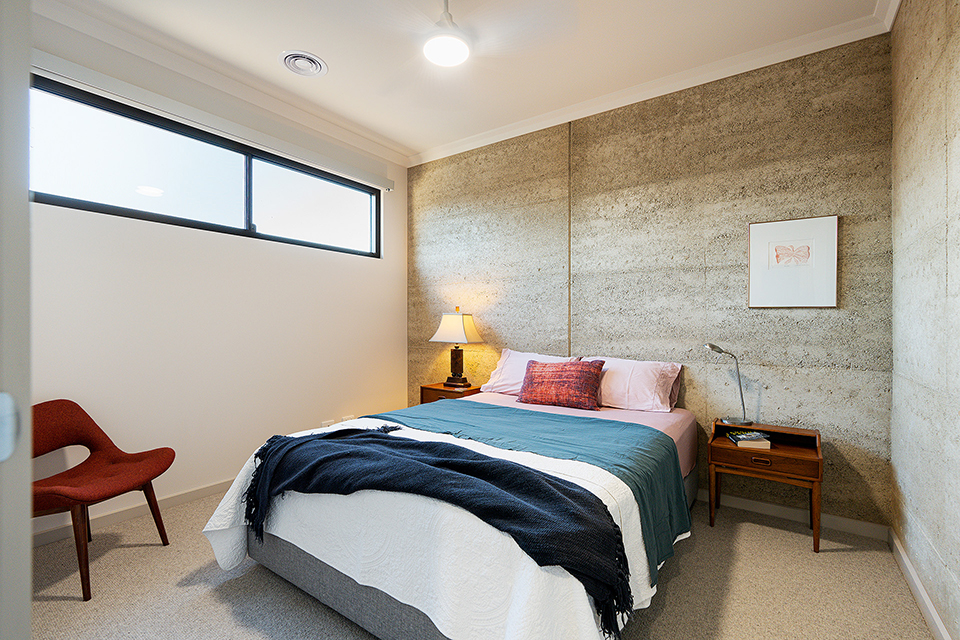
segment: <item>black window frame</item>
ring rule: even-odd
[[[307,247],[374,258],[382,258],[381,241],[382,190],[227,138],[164,117],[40,75],[31,74],[31,88],[40,90],[124,117],[244,155],[244,228],[234,227],[56,195],[43,192],[30,191],[30,198],[33,202],[165,224]],[[253,177],[252,166],[255,158],[365,193],[372,197],[372,229],[373,251],[364,251],[260,233],[253,222]]]

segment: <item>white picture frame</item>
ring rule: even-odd
[[[838,215],[749,224],[749,267],[748,306],[753,308],[814,307],[837,307],[837,246]]]

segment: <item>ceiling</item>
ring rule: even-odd
[[[421,45],[444,9],[440,0],[63,0],[63,3],[307,111],[371,141],[414,164],[762,66],[888,31],[901,0],[610,0],[448,0],[453,19],[473,40],[473,56],[460,67],[439,68],[424,60]],[[322,77],[299,77],[281,66],[279,54],[292,49],[308,51],[325,60],[330,71]]]

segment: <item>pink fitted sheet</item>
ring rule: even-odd
[[[659,430],[672,438],[676,442],[682,474],[685,478],[696,465],[698,440],[697,435],[697,423],[693,414],[686,409],[676,408],[669,412],[635,411],[603,407],[599,411],[595,411],[554,406],[519,403],[517,396],[497,393],[482,392],[462,399],[541,412],[614,420],[644,425]]]

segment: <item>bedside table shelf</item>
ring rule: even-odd
[[[710,497],[710,525],[714,526],[716,509],[720,507],[721,477],[723,473],[770,480],[810,489],[810,525],[813,530],[814,551],[819,553],[821,490],[823,471],[823,461],[819,431],[807,429],[761,424],[756,424],[746,427],[725,424],[715,419],[709,443],[708,454]],[[727,437],[728,432],[743,429],[759,431],[767,434],[771,444],[770,449],[739,447]]]
[[[436,401],[442,399],[456,399],[480,393],[480,386],[460,387],[445,387],[441,382],[436,384],[424,385],[420,387],[420,404]]]

